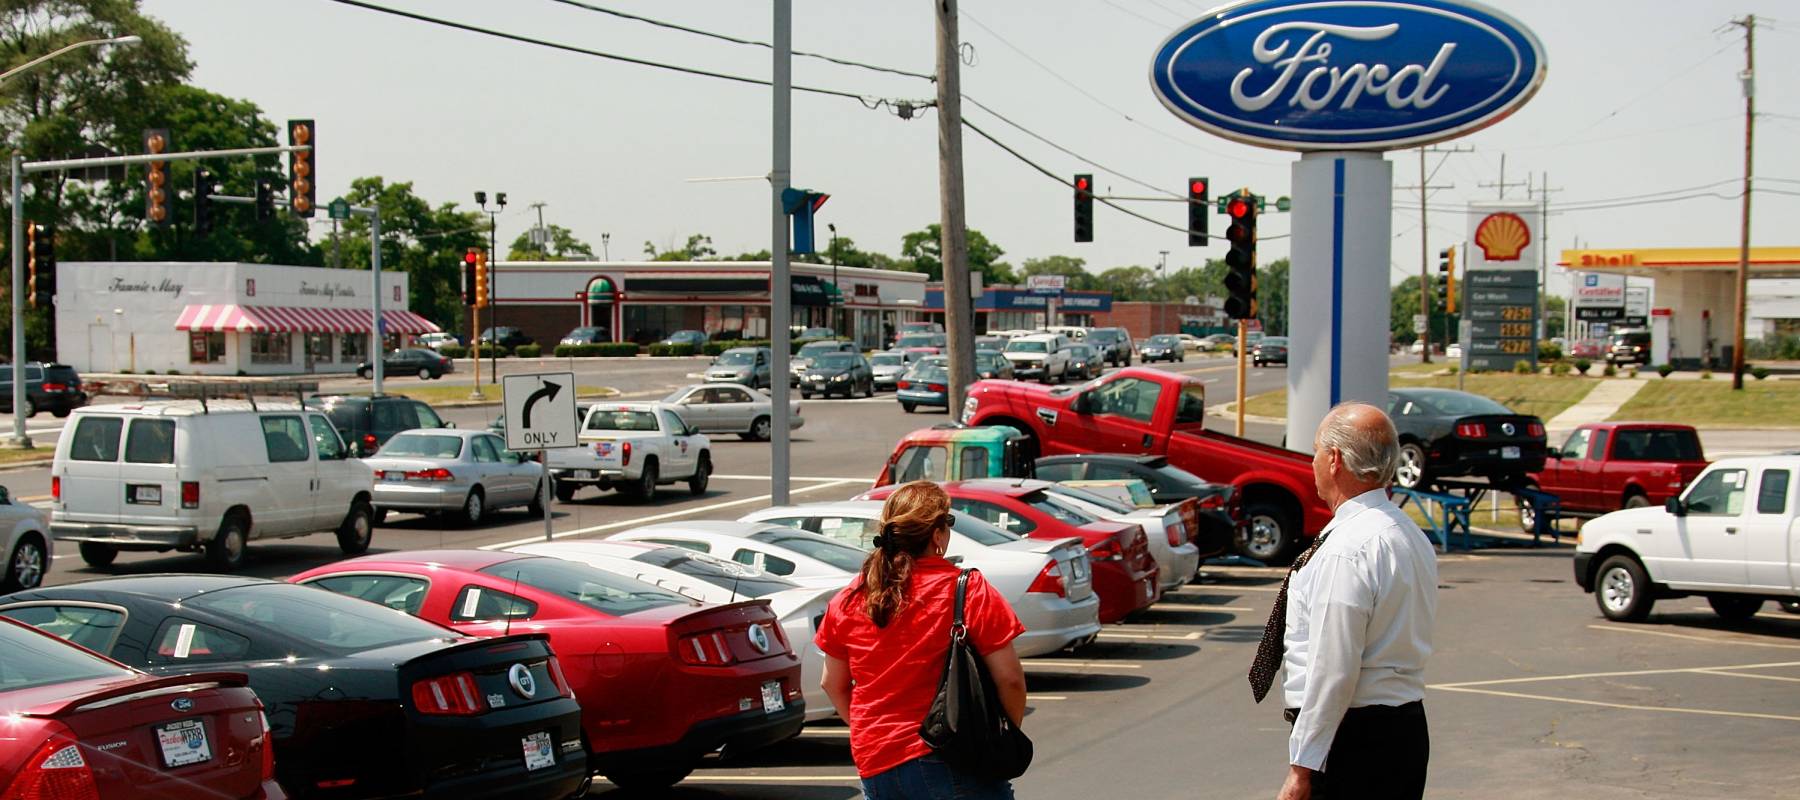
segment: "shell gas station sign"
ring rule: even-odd
[[[1538,271],[1542,265],[1540,209],[1536,203],[1477,202],[1468,205],[1468,244],[1464,262],[1467,270],[1496,269],[1523,269]]]

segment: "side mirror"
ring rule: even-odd
[[[1546,457],[1561,460],[1564,457],[1562,451],[1554,447],[1546,449]]]
[[[445,429],[455,429],[457,424],[452,421],[442,421],[441,427]]]
[[[12,505],[12,499],[10,495],[10,491],[4,486],[0,486],[0,505]]]
[[[1681,517],[1686,516],[1688,511],[1687,506],[1680,497],[1671,497],[1665,503],[1665,511],[1672,516]]]
[[[1091,413],[1092,407],[1092,402],[1089,393],[1082,393],[1075,396],[1071,406],[1071,410],[1079,414],[1087,414]]]

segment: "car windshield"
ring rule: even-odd
[[[903,355],[892,353],[879,353],[870,357],[870,362],[872,366],[900,366],[906,364]]]
[[[1409,398],[1442,416],[1458,416],[1495,414],[1508,415],[1513,413],[1510,409],[1490,399],[1477,395],[1458,392],[1439,392]]]
[[[821,536],[785,531],[771,531],[752,534],[749,538],[755,541],[787,549],[812,558],[847,572],[858,572],[867,556],[866,551]]]
[[[1648,333],[1635,332],[1631,333],[1623,333],[1614,335],[1611,343],[1615,346],[1647,345],[1651,338]]]
[[[646,583],[617,575],[584,564],[555,558],[531,557],[498,563],[485,568],[481,572],[533,587],[573,601],[613,616],[620,616],[664,606],[693,604],[691,599]]]
[[[1090,341],[1098,343],[1113,343],[1120,340],[1119,331],[1109,330],[1096,330],[1089,333],[1086,338]]]
[[[837,352],[841,349],[841,345],[836,342],[813,342],[802,346],[799,351],[799,355],[806,356],[815,356],[826,353]]]
[[[1020,537],[968,514],[953,514],[952,530],[984,546],[995,546],[1019,540]]]
[[[431,434],[400,434],[389,440],[377,453],[375,457],[405,457],[439,459],[454,459],[460,456],[463,444],[461,437],[451,435]]]
[[[947,370],[940,365],[932,364],[919,364],[908,372],[906,376],[909,380],[927,382],[942,382],[947,381]]]
[[[1617,431],[1615,443],[1612,448],[1612,459],[1619,461],[1703,461],[1701,445],[1694,431],[1675,429],[1625,429]]]
[[[1047,342],[1040,340],[1029,340],[1018,339],[1007,342],[1006,352],[1041,353],[1047,352]]]
[[[1160,346],[1169,347],[1173,347],[1179,345],[1181,341],[1179,337],[1167,335],[1159,335],[1151,338],[1150,343]]]
[[[584,327],[571,330],[566,338],[589,338],[596,334],[599,329],[588,327]]]
[[[1061,502],[1042,491],[1036,491],[1020,497],[1020,501],[1039,512],[1047,514],[1065,523],[1078,526],[1091,524],[1099,521],[1099,518]]]
[[[658,426],[655,413],[647,410],[614,409],[616,410],[598,410],[590,413],[585,428],[590,430],[635,431],[658,431]]]
[[[754,361],[755,353],[751,351],[741,351],[736,350],[725,352],[718,357],[717,364],[731,366],[738,366],[751,365]]]
[[[1288,340],[1284,337],[1265,337],[1258,342],[1263,345],[1268,345],[1284,347],[1288,345]]]
[[[1103,509],[1108,513],[1117,514],[1127,514],[1135,512],[1136,508],[1112,498],[1078,488],[1059,485],[1045,489],[1053,501],[1059,497],[1072,498]]]
[[[934,338],[932,334],[922,334],[916,334],[906,335],[899,338],[897,346],[902,348],[911,347],[931,347],[934,343]]]
[[[823,355],[815,359],[813,363],[815,367],[827,369],[846,369],[853,366],[855,356],[851,354],[834,352]]]
[[[185,600],[183,604],[245,623],[255,628],[278,631],[285,636],[330,652],[349,653],[404,643],[458,637],[457,633],[393,609],[319,588],[277,583],[250,585],[204,593]]]
[[[720,559],[680,547],[664,547],[635,556],[632,560],[670,570],[732,591],[738,596],[755,598],[789,589],[798,588],[799,584],[746,565]]]
[[[52,636],[28,630],[20,625],[0,623],[0,691],[23,689],[65,682],[106,678],[129,678],[131,671],[73,646],[65,644]]]

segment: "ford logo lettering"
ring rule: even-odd
[[[528,667],[520,663],[516,663],[508,669],[508,679],[511,686],[520,697],[528,700],[534,698],[536,690],[534,677]]]
[[[1465,0],[1248,0],[1215,10],[1176,31],[1158,48],[1151,65],[1152,90],[1171,112],[1203,130],[1248,144],[1292,150],[1383,150],[1417,146],[1465,135],[1501,120],[1530,99],[1545,78],[1546,61],[1542,46],[1527,28],[1499,11]]]
[[[765,627],[759,623],[752,623],[747,630],[748,638],[753,647],[760,653],[768,653],[771,646],[770,638]]]
[[[181,713],[187,713],[194,709],[194,702],[191,698],[185,697],[180,697],[175,699],[171,702],[171,706],[174,711]]]

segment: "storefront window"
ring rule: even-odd
[[[305,339],[305,347],[309,363],[330,363],[334,360],[331,344],[331,334],[325,333],[307,333]]]
[[[366,360],[368,338],[366,334],[352,333],[346,333],[339,336],[339,355],[344,362],[349,363],[360,362]]]
[[[251,334],[251,362],[259,364],[287,364],[292,362],[292,338],[289,332],[257,332]]]
[[[214,332],[192,331],[190,335],[190,363],[201,364],[222,362],[225,354],[225,334],[221,332]]]

